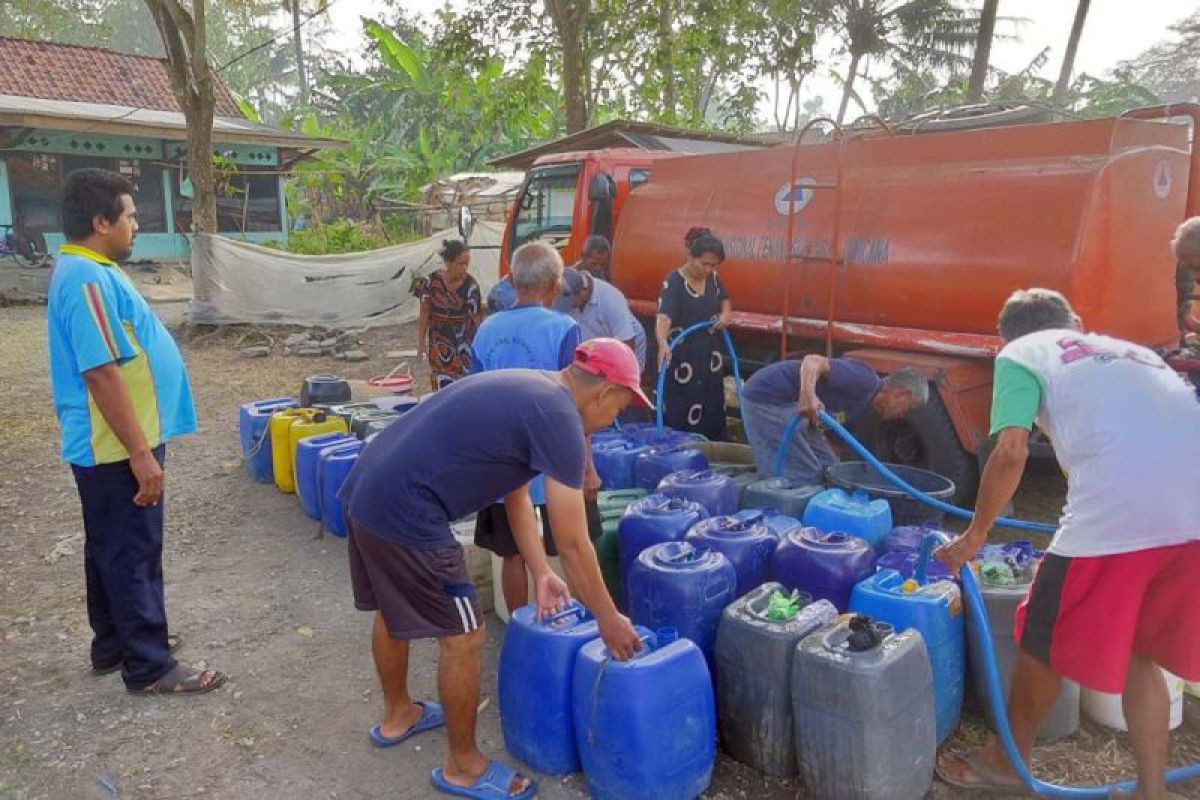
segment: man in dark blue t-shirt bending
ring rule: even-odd
[[[444,767],[434,771],[433,781],[442,791],[485,797],[487,787],[520,799],[534,796],[536,785],[497,761],[490,761],[478,750],[474,737],[483,641],[482,613],[459,546],[449,524],[504,497],[519,552],[533,575],[539,613],[555,613],[570,599],[566,584],[551,572],[529,493],[529,482],[540,473],[546,475],[546,504],[559,556],[575,591],[597,619],[601,636],[616,658],[627,659],[641,647],[631,622],[618,612],[606,590],[588,533],[582,492],[587,455],[585,435],[608,426],[629,402],[650,405],[640,388],[638,362],[630,348],[615,339],[596,339],[578,346],[572,365],[557,373],[514,368],[468,376],[422,401],[397,424],[385,428],[363,451],[340,493],[349,523],[348,553],[356,608],[376,611],[372,647],[385,698],[384,721],[370,731],[373,742],[385,748],[446,722],[450,748]],[[440,644],[438,702],[413,702],[407,687],[408,641],[436,637]]]
[[[916,370],[904,369],[880,379],[867,363],[853,358],[828,358],[813,354],[798,360],[790,359],[771,364],[757,371],[745,384],[742,411],[758,472],[764,477],[776,477],[775,462],[784,430],[793,415],[799,412],[805,419],[788,448],[784,476],[797,485],[822,483],[825,469],[838,461],[818,427],[818,412],[824,410],[844,425],[851,425],[872,409],[882,418],[899,418],[925,403],[929,393],[927,380]]]

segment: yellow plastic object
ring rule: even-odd
[[[348,433],[349,429],[344,418],[327,414],[318,410],[311,410],[312,414],[294,420],[288,430],[288,465],[289,479],[292,484],[291,491],[295,491],[295,476],[294,472],[298,443],[307,438],[327,433]]]
[[[904,581],[902,585],[902,593],[907,594],[917,592],[920,587],[919,583],[914,579],[911,578]]]
[[[295,423],[309,421],[318,413],[316,409],[286,409],[273,414],[269,423],[272,458],[272,466],[275,484],[280,491],[286,493],[295,493],[295,488],[293,462],[295,449],[291,442],[290,429]]]

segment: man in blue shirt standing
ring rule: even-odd
[[[62,429],[62,457],[71,464],[82,505],[85,539],[84,558],[89,622],[94,634],[90,655],[95,673],[104,674],[120,669],[129,693],[205,693],[220,686],[226,677],[215,670],[192,671],[171,658],[162,578],[163,468],[167,440],[196,431],[196,417],[184,363],[174,340],[115,262],[131,256],[137,225],[132,184],[120,174],[98,169],[81,169],[66,176],[61,213],[68,242],[61,247],[50,284],[47,315],[51,377],[56,413]]]
[[[446,724],[449,747],[443,767],[433,771],[433,784],[445,793],[474,798],[535,797],[537,784],[480,752],[475,737],[484,632],[482,610],[450,523],[504,497],[516,544],[534,576],[538,616],[560,611],[570,598],[566,585],[550,570],[528,489],[534,475],[545,475],[547,507],[564,569],[584,605],[595,615],[601,637],[615,658],[626,660],[642,647],[631,622],[618,612],[603,583],[594,549],[588,541],[582,487],[588,456],[586,435],[610,425],[618,412],[632,401],[647,407],[634,354],[616,339],[598,339],[579,345],[571,365],[558,372],[506,368],[468,376],[429,397],[406,415],[404,423],[387,427],[366,446],[340,491],[349,524],[348,553],[356,608],[376,612],[371,645],[385,700],[385,719],[369,733],[376,746],[389,747]],[[441,702],[412,700],[408,687],[409,641],[436,637],[439,646],[438,689]]]
[[[872,409],[883,419],[899,418],[927,402],[929,394],[928,381],[916,370],[904,369],[881,379],[867,363],[853,358],[828,358],[813,354],[798,360],[784,360],[759,369],[744,385],[742,412],[759,475],[774,477],[776,459],[784,431],[793,416],[798,413],[805,419],[788,447],[784,476],[797,484],[822,484],[825,469],[839,460],[820,431],[818,412],[824,410],[844,425],[851,425]]]
[[[555,248],[543,242],[534,242],[522,246],[513,253],[510,280],[517,293],[516,303],[512,308],[488,317],[480,327],[472,344],[474,373],[508,369],[560,370],[571,364],[581,337],[580,326],[567,315],[549,309],[558,299],[564,264]],[[475,544],[502,557],[501,586],[506,605],[510,612],[528,603],[527,567],[518,549],[505,502],[501,499],[477,514]],[[594,538],[602,532],[602,521],[594,502],[600,483],[588,452],[584,487],[590,531]],[[544,542],[548,553],[553,556],[556,552],[545,506],[545,481],[539,475],[529,488],[532,501],[542,514]]]

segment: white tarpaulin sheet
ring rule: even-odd
[[[443,265],[438,254],[443,239],[456,238],[458,232],[447,230],[427,239],[363,253],[315,256],[299,255],[208,234],[197,234],[192,241],[193,300],[189,310],[189,320],[201,324],[282,324],[338,328],[361,327],[410,322],[418,316],[419,304],[410,292],[414,278],[429,274]],[[503,231],[501,224],[477,221],[470,242],[472,248],[470,272],[480,284],[484,296],[498,279],[499,247]]]

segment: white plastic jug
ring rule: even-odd
[[[1090,718],[1097,723],[1116,730],[1128,731],[1122,708],[1122,698],[1120,694],[1110,694],[1081,688],[1081,709]],[[1163,669],[1168,688],[1170,703],[1169,729],[1174,730],[1183,723],[1183,702],[1184,680]]]

